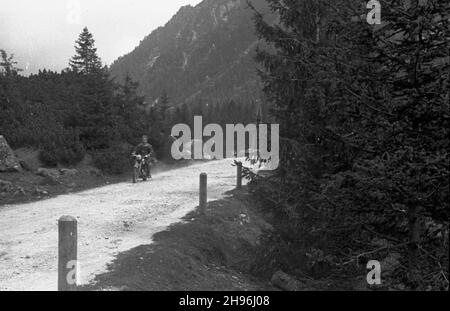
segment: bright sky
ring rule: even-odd
[[[181,6],[198,4],[202,0],[0,0],[0,49],[4,49],[9,53],[14,53],[20,68],[27,69],[24,74],[35,72],[39,69],[45,68],[58,71],[67,67],[69,58],[74,54],[74,43],[83,27],[87,26],[94,36],[100,57],[108,65],[120,56],[133,50],[145,36],[158,27],[164,25],[178,10]]]

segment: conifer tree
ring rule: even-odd
[[[164,121],[166,112],[169,107],[169,98],[167,93],[165,89],[159,99],[158,103],[160,116],[162,121]]]
[[[450,4],[440,0],[382,1],[382,24],[377,26],[369,25],[365,19],[353,18],[367,14],[357,2],[318,0],[268,0],[270,8],[279,18],[279,24],[266,23],[262,14],[256,13],[255,22],[258,34],[271,48],[258,50],[257,59],[262,66],[261,75],[266,96],[272,104],[272,114],[280,124],[280,169],[274,183],[262,187],[263,195],[276,203],[277,213],[288,220],[289,227],[309,245],[339,259],[341,248],[352,250],[356,262],[359,254],[370,252],[383,257],[383,252],[375,242],[380,235],[387,239],[387,244],[403,255],[401,261],[409,271],[396,271],[410,288],[448,288],[448,260],[449,170],[448,142],[449,126],[449,78]],[[437,277],[431,280],[422,276],[433,272]],[[350,241],[365,239],[365,243],[355,244]]]
[[[87,27],[85,27],[76,42],[75,51],[76,49],[76,54],[71,59],[69,63],[72,70],[76,72],[84,74],[88,74],[98,72],[102,69],[102,63],[100,58],[97,54],[97,50],[95,47],[95,41],[92,34],[89,31]]]
[[[122,125],[121,134],[122,138],[131,143],[137,143],[137,141],[143,133],[145,133],[146,122],[145,117],[139,109],[139,107],[142,107],[144,102],[144,97],[138,95],[138,91],[137,91],[139,84],[131,79],[129,75],[127,75],[123,84],[118,86],[118,91],[116,95],[117,109],[116,114],[120,116]]]
[[[21,69],[16,67],[17,61],[14,61],[14,54],[8,55],[7,52],[2,49],[0,49],[0,58],[1,56],[0,63],[0,68],[2,68],[2,70],[0,70],[0,74],[4,71],[4,75],[8,76],[15,75],[21,71],[23,70]]]

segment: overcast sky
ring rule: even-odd
[[[94,35],[98,52],[104,63],[109,64],[118,57],[131,51],[146,35],[159,26],[163,26],[178,10],[181,6],[198,4],[202,0],[0,0],[0,49],[4,49],[9,53],[14,53],[20,68],[27,69],[25,73],[35,72],[39,69],[45,68],[58,71],[67,67],[69,58],[74,54],[74,43],[83,27],[87,26]]]

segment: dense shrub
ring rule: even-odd
[[[45,142],[42,143],[40,149],[39,158],[46,166],[57,166],[58,164],[69,165],[75,165],[82,161],[85,155],[85,150],[78,137],[78,133],[72,129],[58,129],[60,130],[54,133],[49,133]]]
[[[134,120],[138,117],[144,119],[137,106],[144,100],[135,94],[136,88],[116,85],[109,79],[108,73],[104,71],[85,76],[79,73],[69,72],[56,73],[43,71],[29,77],[0,75],[0,133],[5,136],[12,148],[30,147],[40,150],[39,158],[46,166],[69,165],[74,165],[82,160],[87,150],[93,152],[107,149],[118,142],[122,142],[134,139],[138,141],[140,136],[146,131],[141,129],[144,125],[143,120]]]
[[[103,150],[97,150],[92,153],[93,161],[95,166],[104,172],[110,174],[121,174],[126,172],[130,170],[132,166],[131,154],[132,152],[131,148],[126,146],[120,145],[119,145]]]

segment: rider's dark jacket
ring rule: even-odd
[[[135,153],[141,155],[141,156],[145,156],[149,154],[153,154],[153,148],[151,144],[147,143],[146,144],[142,143],[138,145],[135,150]]]

